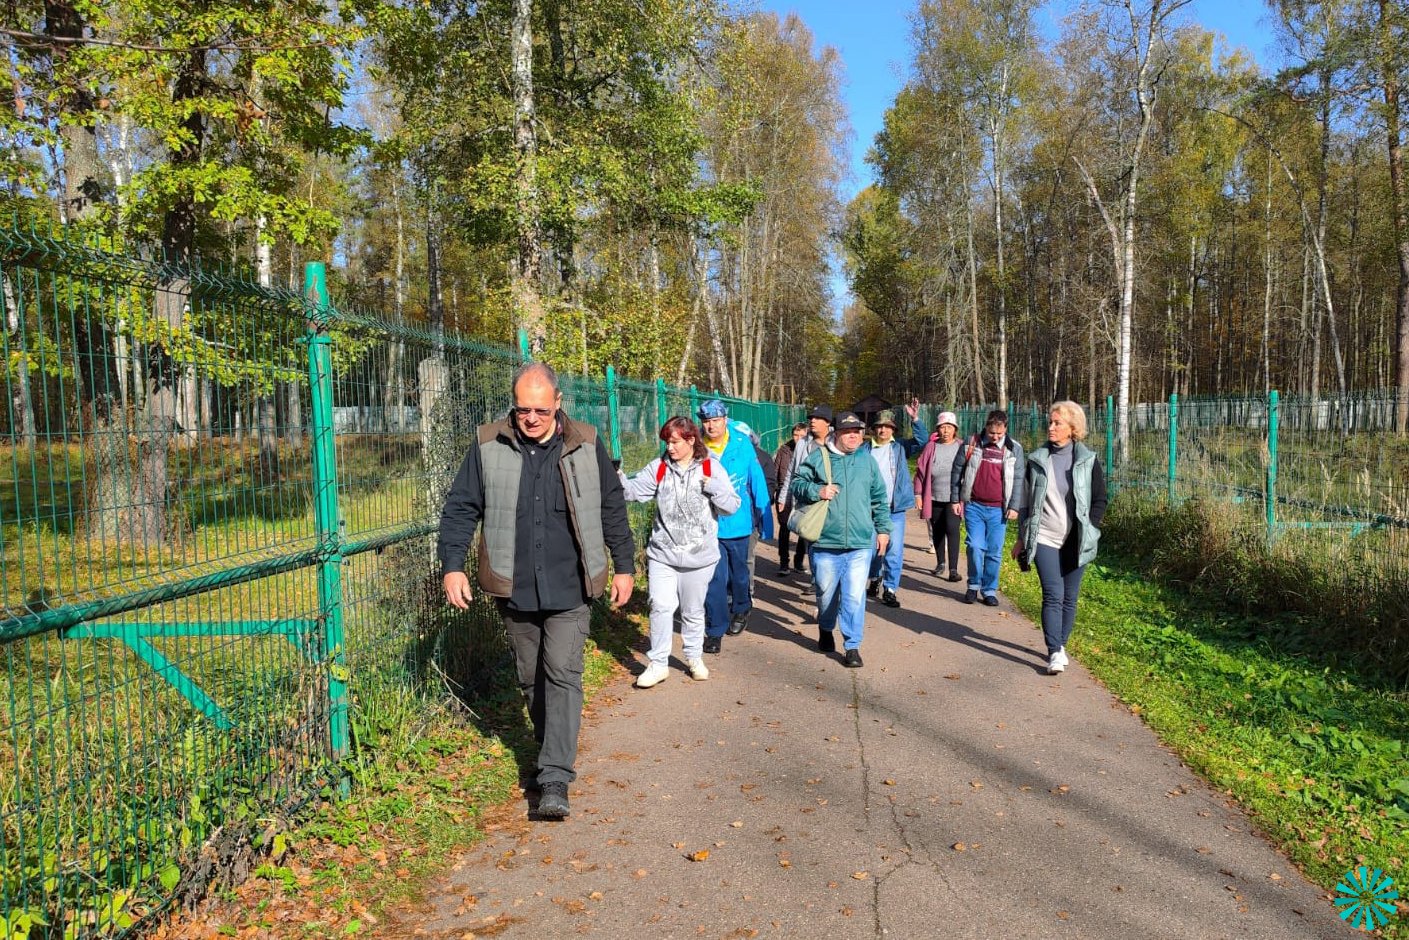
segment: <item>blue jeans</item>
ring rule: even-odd
[[[737,538],[719,539],[720,557],[709,585],[705,601],[706,637],[724,637],[731,616],[748,612],[752,608],[748,564],[749,535]]]
[[[1085,566],[1073,566],[1074,557],[1063,558],[1063,550],[1040,544],[1036,546],[1034,562],[1042,587],[1042,624],[1045,641],[1049,655],[1065,647],[1073,628],[1079,591]]]
[[[964,520],[967,533],[968,569],[968,589],[980,592],[986,596],[997,595],[1000,568],[1006,532],[1006,522],[1003,508],[987,506],[968,501],[964,508]]]
[[[906,512],[891,512],[892,528],[889,545],[884,555],[877,554],[873,557],[870,567],[870,578],[882,578],[883,587],[893,592],[898,589],[902,570],[906,516]]]
[[[874,552],[872,548],[848,550],[827,549],[813,547],[812,552],[813,576],[818,588],[818,619],[821,630],[830,631],[840,626],[844,649],[859,649],[864,635],[866,581]]]

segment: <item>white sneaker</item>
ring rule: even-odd
[[[1049,658],[1049,664],[1047,670],[1049,674],[1054,675],[1061,673],[1066,667],[1065,656],[1059,651],[1053,653]]]
[[[703,681],[709,679],[709,671],[702,658],[696,658],[688,661],[687,666],[689,672],[693,679],[699,681]]]
[[[636,680],[636,687],[643,689],[655,686],[669,677],[669,671],[666,665],[650,663],[645,670]]]
[[[1053,655],[1058,659],[1062,666],[1069,665],[1069,659],[1064,647],[1062,647]]]

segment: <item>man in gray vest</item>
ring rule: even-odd
[[[447,602],[463,611],[473,595],[465,567],[472,538],[479,527],[477,576],[481,590],[494,598],[515,654],[519,684],[526,697],[539,748],[536,783],[541,793],[536,812],[542,817],[559,818],[569,815],[568,786],[574,779],[583,697],[584,644],[590,629],[590,602],[608,587],[608,558],[615,572],[610,579],[612,606],[625,605],[634,587],[634,547],[621,483],[595,427],[570,421],[563,412],[556,373],[546,365],[531,362],[514,373],[512,409],[503,421],[480,426],[442,509],[438,548]]]

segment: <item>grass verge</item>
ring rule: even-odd
[[[1266,622],[1253,615],[1230,613],[1172,586],[1152,581],[1129,559],[1104,557],[1087,570],[1071,653],[1201,775],[1234,798],[1312,881],[1331,891],[1345,872],[1358,865],[1382,868],[1400,885],[1406,884],[1405,860],[1409,858],[1409,762],[1404,743],[1409,737],[1409,697],[1380,689],[1359,673],[1331,668],[1270,644]],[[1040,622],[1041,591],[1037,577],[1005,564],[1001,588],[1032,621]],[[1377,936],[1409,939],[1409,905],[1401,904],[1400,913]]]
[[[471,711],[409,695],[393,696],[362,709],[350,798],[321,801],[310,815],[271,839],[267,856],[244,882],[214,894],[199,911],[175,916],[153,932],[159,940],[259,936],[315,938],[410,935],[388,912],[420,902],[430,881],[448,869],[455,856],[476,844],[489,832],[525,824],[522,804],[513,801],[521,757],[533,754],[533,737],[510,664],[505,662]],[[593,634],[585,657],[584,686],[589,700],[618,673],[642,631],[644,604],[618,612],[594,612]]]

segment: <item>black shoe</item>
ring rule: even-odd
[[[519,787],[525,794],[541,792],[541,788],[538,782],[535,774],[527,774],[519,777]]]
[[[703,642],[703,652],[710,654],[719,654],[721,650],[721,637],[706,636]]]
[[[968,589],[965,594],[963,600],[965,604],[974,604],[978,598],[978,592],[972,589]]]
[[[962,580],[962,576],[956,572],[951,572],[946,580],[950,582],[958,582]]]
[[[859,668],[863,666],[863,662],[858,649],[850,649],[845,651],[844,661],[844,665],[849,668]]]
[[[542,817],[555,818],[567,817],[570,813],[567,784],[560,782],[551,782],[543,785],[537,808],[537,814]]]
[[[836,647],[834,632],[833,630],[819,629],[818,646],[819,651],[826,653],[835,651]]]
[[[986,606],[995,607],[999,606],[999,601],[996,595],[986,595],[983,602]]]
[[[881,598],[884,605],[893,608],[899,608],[901,605],[894,591],[887,589],[882,594]]]
[[[731,636],[736,636],[742,633],[746,629],[749,612],[745,612],[733,615],[729,625],[726,629],[726,633]]]
[[[873,598],[878,596],[882,583],[880,578],[874,578],[869,580],[866,592],[867,596]]]
[[[792,570],[786,565],[779,566],[777,573],[777,577],[781,579],[786,579],[792,576]]]

